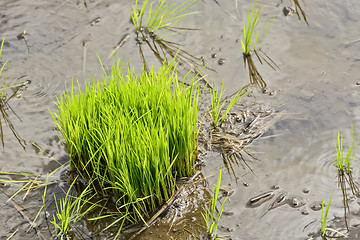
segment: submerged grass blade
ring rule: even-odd
[[[172,29],[187,16],[197,12],[190,12],[186,13],[186,10],[198,2],[200,0],[188,0],[178,6],[175,6],[176,2],[175,2],[168,6],[167,0],[161,0],[155,5],[151,2],[147,17],[147,22],[145,26],[142,26],[143,22],[143,18],[145,14],[146,9],[149,3],[149,0],[145,0],[139,13],[137,9],[138,0],[136,0],[135,4],[132,8],[131,15],[133,23],[137,32],[140,32],[143,27],[145,32],[144,33],[153,35],[160,30],[162,30],[161,35],[157,34],[157,39],[164,38],[174,34],[164,36],[164,33]],[[176,31],[173,33],[176,34]]]

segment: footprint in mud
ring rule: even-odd
[[[322,202],[318,201],[317,201],[315,202],[314,202],[310,204],[310,208],[314,211],[318,211],[322,209]]]
[[[286,191],[276,191],[279,189],[274,189],[276,190],[267,191],[256,196],[250,199],[247,203],[247,207],[255,208],[260,206],[264,204],[266,202],[272,199],[273,199],[270,203],[267,210],[265,212],[261,217],[265,215],[269,211],[284,205],[288,205],[293,208],[299,208],[305,206],[307,202],[305,199],[299,196],[293,195],[288,195],[290,194]],[[307,208],[303,208],[300,212],[304,215],[308,214]]]
[[[247,203],[247,207],[251,207],[253,208],[261,206],[264,203],[268,201],[274,197],[274,192],[272,191],[268,191],[263,193],[262,193],[250,199]]]

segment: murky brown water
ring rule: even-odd
[[[295,7],[292,1],[275,1],[265,0],[262,19],[274,16],[274,21],[262,48],[278,65],[281,71],[273,71],[270,67],[254,62],[268,85],[268,94],[256,90],[246,101],[269,108],[276,112],[282,112],[282,118],[272,125],[262,138],[257,139],[246,148],[259,160],[248,161],[254,173],[246,167],[233,166],[234,172],[230,174],[224,171],[222,184],[234,190],[225,206],[225,213],[221,220],[220,234],[233,239],[306,239],[320,229],[321,211],[314,211],[322,196],[327,201],[333,191],[332,202],[328,219],[330,225],[338,230],[345,230],[341,190],[337,186],[337,172],[333,165],[334,145],[338,131],[344,132],[346,144],[350,141],[352,122],[356,133],[360,132],[359,92],[360,58],[360,1],[314,0],[300,3],[306,14],[309,26],[295,14],[286,17],[283,13],[283,7]],[[105,65],[111,64],[106,59],[125,34],[130,34],[130,38],[120,49],[119,56],[123,56],[135,68],[140,69],[141,63],[130,18],[131,1],[87,1],[87,9],[81,1],[70,1],[60,0],[48,1],[2,0],[0,4],[0,36],[6,39],[1,61],[8,60],[7,71],[7,84],[11,85],[31,79],[31,83],[24,87],[21,97],[10,101],[11,108],[21,117],[22,123],[14,115],[9,116],[20,136],[28,143],[24,152],[9,130],[5,128],[5,148],[0,150],[0,167],[9,172],[23,172],[43,174],[58,167],[57,161],[65,163],[68,157],[56,134],[49,110],[56,111],[54,102],[64,89],[65,83],[69,86],[71,74],[83,84],[83,79],[103,75],[96,55],[102,59]],[[216,72],[206,71],[210,80],[214,78],[220,86],[222,79],[229,95],[248,82],[248,74],[243,65],[240,38],[247,12],[253,5],[253,1],[223,1],[219,7],[213,0],[202,0],[191,9],[201,12],[185,19],[183,26],[203,29],[189,32],[173,37],[174,41],[182,43],[187,51],[198,57],[203,56],[205,60]],[[219,152],[209,152],[202,157],[206,164],[202,169],[203,176],[207,178],[208,184],[201,182],[189,187],[183,194],[182,201],[169,211],[167,217],[140,235],[137,239],[196,239],[202,232],[201,210],[220,168],[224,168],[223,160]],[[0,228],[1,239],[5,239],[18,229],[12,240],[36,238],[40,235],[32,230],[26,232],[28,224],[4,194],[0,194],[1,213]],[[350,227],[350,239],[358,239],[360,221],[359,212],[360,199],[352,197],[350,201],[350,212],[347,219]],[[42,190],[31,194],[24,200],[16,199],[25,209],[26,214],[33,220],[41,204]],[[272,191],[274,198],[256,206],[248,207],[248,200],[266,191]],[[353,179],[359,182],[359,159],[358,154],[353,163]],[[151,52],[147,51],[145,55],[149,63],[157,64]],[[49,188],[49,192],[60,194],[58,183]],[[2,188],[10,196],[18,187]],[[32,142],[42,148],[51,158],[34,148]],[[25,35],[26,41],[16,38],[25,30],[29,35]],[[99,17],[101,22],[90,25],[92,21]],[[218,65],[219,59],[224,59],[226,64]],[[53,180],[60,180],[60,172]],[[112,235],[103,234],[103,240]],[[47,231],[41,231],[44,236],[48,237]],[[86,41],[86,55],[83,45]],[[84,55],[86,60],[84,69]]]

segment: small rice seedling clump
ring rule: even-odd
[[[347,153],[345,157],[344,158],[343,149],[343,137],[341,133],[338,133],[336,149],[336,153],[335,155],[336,159],[334,162],[339,172],[343,173],[345,172],[349,174],[350,174],[352,162],[358,147],[359,143],[358,139],[360,135],[360,134],[355,137],[355,140],[353,136],[353,130],[352,132],[352,139]]]
[[[65,141],[70,157],[70,170],[81,174],[85,181],[92,182],[96,191],[104,196],[113,195],[118,199],[117,204],[119,211],[129,215],[130,219],[138,221],[169,199],[176,189],[175,179],[179,177],[188,176],[194,174],[194,165],[197,154],[197,144],[198,88],[194,86],[195,82],[195,76],[186,75],[182,80],[177,79],[176,65],[173,60],[169,65],[161,67],[157,73],[152,70],[148,73],[144,71],[139,77],[129,68],[125,71],[121,62],[117,61],[113,66],[109,74],[105,74],[103,81],[94,81],[90,83],[86,83],[83,91],[75,91],[73,85],[70,91],[65,90],[64,95],[58,99],[58,114],[52,113],[55,122]],[[191,84],[185,84],[186,78]]]
[[[218,210],[216,206],[218,201],[221,183],[221,169],[217,180],[217,184],[212,193],[211,200],[211,201],[208,205],[205,210],[205,214],[202,213],[203,218],[204,218],[207,230],[208,238],[209,239],[221,240],[222,239],[217,236],[218,225],[224,209],[225,202],[227,201],[228,197],[228,195],[224,200],[221,205],[220,210]]]
[[[245,24],[244,29],[244,37],[241,37],[242,50],[244,55],[250,55],[252,40],[254,43],[254,50],[255,50],[257,46],[257,44],[260,49],[265,38],[272,23],[272,20],[270,23],[265,33],[266,34],[263,34],[266,24],[266,22],[264,25],[261,31],[256,31],[256,34],[254,29],[258,26],[260,14],[262,10],[262,6],[259,7],[261,8],[256,9],[256,7],[257,1],[255,1],[252,11],[248,13],[248,18],[247,27]],[[261,36],[263,38],[262,39],[259,45],[258,45]],[[255,38],[254,36],[255,33]]]
[[[334,229],[327,227],[326,228],[327,218],[331,202],[332,194],[331,195],[329,201],[325,209],[325,206],[323,198],[321,198],[322,200],[322,213],[321,224],[321,228],[320,233],[321,231],[321,236],[326,239],[327,236],[326,233],[328,231],[332,232],[339,235],[339,236],[335,237],[331,237],[334,238],[341,238],[339,237],[341,236],[345,237],[346,236],[342,233]]]
[[[237,102],[249,92],[244,88],[240,89],[230,101],[224,112],[221,116],[221,112],[225,106],[225,102],[222,98],[224,91],[223,86],[223,82],[222,85],[221,90],[220,90],[215,87],[215,83],[214,82],[212,87],[211,94],[211,109],[208,109],[210,113],[211,121],[212,119],[212,124],[214,128],[221,127],[227,115]]]

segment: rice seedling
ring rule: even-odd
[[[352,163],[359,144],[359,140],[358,142],[357,140],[360,135],[360,134],[357,135],[354,140],[353,130],[352,128],[352,139],[346,155],[344,158],[343,149],[343,135],[340,133],[338,133],[336,149],[335,160],[334,162],[339,172],[344,173],[345,171],[348,175],[349,174],[351,170],[351,165]]]
[[[254,52],[260,63],[263,64],[263,61],[266,62],[269,66],[275,70],[279,68],[275,62],[265,53],[260,49],[263,43],[273,21],[273,18],[268,26],[267,25],[267,20],[260,31],[256,30],[259,23],[259,19],[262,9],[262,5],[257,10],[256,7],[257,1],[255,1],[252,11],[248,13],[248,19],[247,25],[244,26],[244,35],[241,39],[242,48],[244,64],[245,68],[248,66],[250,82],[251,84],[255,84],[262,89],[266,88],[266,83],[263,79],[261,75],[258,71],[253,61],[252,57],[251,52]],[[266,32],[264,32],[266,25],[267,27]]]
[[[261,14],[262,9],[262,5],[257,10],[256,7],[257,1],[255,1],[251,14],[249,11],[248,15],[248,19],[247,26],[244,26],[244,37],[245,38],[241,37],[242,50],[244,55],[250,55],[251,47],[252,42],[254,42],[254,46],[253,49],[255,50],[260,40],[261,37],[262,39],[258,47],[260,49],[272,23],[273,19],[271,21],[265,33],[264,32],[265,26],[266,28],[266,22],[264,25],[261,31],[256,31],[256,34],[254,38],[255,30],[259,22],[260,12]]]
[[[221,127],[225,119],[230,111],[237,102],[248,93],[245,88],[241,88],[235,95],[236,96],[232,97],[226,108],[224,113],[221,116],[221,112],[223,109],[226,101],[222,101],[222,97],[224,92],[223,86],[223,82],[222,85],[220,92],[219,89],[215,88],[215,83],[213,83],[213,86],[211,90],[211,111],[209,108],[210,115],[212,122],[214,128]]]
[[[221,205],[220,210],[216,213],[217,210],[216,207],[219,195],[220,188],[221,182],[221,169],[217,180],[217,184],[214,190],[213,191],[211,198],[211,203],[207,206],[205,210],[205,214],[201,213],[205,221],[207,229],[208,239],[222,239],[217,236],[218,225],[224,209],[224,205],[228,198],[228,196],[225,198]]]
[[[65,141],[70,157],[70,171],[77,171],[92,188],[105,197],[111,195],[117,199],[118,211],[128,216],[131,221],[143,220],[148,214],[169,199],[176,189],[175,179],[179,177],[192,175],[194,171],[194,164],[197,153],[197,137],[198,89],[195,85],[195,76],[189,74],[180,80],[177,75],[175,59],[158,71],[143,72],[140,76],[135,76],[134,71],[130,69],[123,70],[123,64],[118,60],[113,65],[109,75],[105,73],[104,80],[85,84],[85,90],[74,91],[74,83],[70,91],[66,90],[62,97],[58,99],[58,114],[52,113],[54,121]],[[190,82],[189,86],[184,84],[187,78]]]
[[[326,230],[327,230],[326,225],[327,217],[331,202],[331,198],[332,196],[331,194],[329,201],[326,208],[326,211],[325,208],[324,202],[322,197],[321,200],[322,198],[322,210],[321,227],[321,235],[324,236],[325,236]]]
[[[56,207],[56,214],[53,214],[53,219],[52,223],[54,228],[56,237],[63,239],[69,239],[70,234],[72,229],[79,220],[83,218],[86,214],[96,207],[96,204],[91,203],[88,201],[92,198],[88,196],[91,192],[90,185],[77,197],[73,197],[71,194],[72,188],[76,182],[75,180],[69,188],[64,198],[58,200],[54,194],[54,198]]]
[[[343,138],[342,134],[338,133],[337,141],[337,145],[335,145],[336,150],[334,163],[338,170],[339,186],[341,186],[341,188],[345,190],[344,194],[346,195],[346,182],[348,183],[354,195],[358,194],[359,190],[358,186],[357,185],[354,181],[352,175],[351,166],[359,144],[359,140],[358,139],[360,135],[360,134],[357,135],[354,140],[353,130],[352,128],[352,137],[346,156],[344,156],[343,143]]]
[[[161,30],[164,31],[156,36],[156,39],[168,37],[170,35],[163,36],[164,33],[168,31],[173,31],[176,35],[176,29],[180,30],[182,28],[175,28],[175,25],[183,20],[186,16],[197,13],[193,12],[186,13],[185,11],[193,5],[199,1],[188,0],[178,6],[175,6],[176,2],[170,5],[167,4],[167,0],[160,0],[154,8],[152,2],[150,5],[150,9],[149,9],[147,22],[145,26],[143,26],[143,18],[147,7],[149,3],[149,0],[145,0],[139,13],[137,8],[138,0],[136,0],[135,4],[132,8],[131,15],[132,20],[136,30],[138,34],[143,31],[151,35]]]
[[[344,234],[334,229],[327,227],[326,226],[327,218],[331,202],[332,194],[331,195],[325,210],[325,205],[323,199],[324,198],[320,198],[322,199],[322,213],[321,224],[321,228],[320,233],[321,231],[321,236],[326,239],[326,231],[330,231],[340,235],[345,236]]]
[[[160,0],[155,6],[152,2],[146,15],[145,13],[149,4],[149,0],[145,0],[142,5],[141,10],[138,11],[138,1],[136,1],[131,10],[131,16],[137,35],[137,44],[138,42],[140,56],[144,64],[144,68],[148,71],[149,70],[145,59],[142,44],[145,43],[161,63],[167,63],[167,55],[169,55],[171,59],[176,58],[178,62],[181,61],[185,64],[190,65],[192,69],[194,65],[197,66],[200,59],[181,49],[182,45],[172,41],[163,40],[184,30],[195,30],[190,28],[184,28],[176,27],[176,25],[189,15],[197,13],[195,12],[186,12],[189,8],[199,1],[188,0],[176,7],[175,2],[169,5],[166,0]],[[147,18],[146,24],[144,18],[145,14]]]
[[[359,144],[358,137],[359,139],[360,134],[354,138],[353,127],[352,128],[352,138],[346,156],[344,156],[343,141],[343,135],[340,133],[338,133],[337,140],[337,144],[334,145],[336,150],[334,163],[338,170],[338,186],[341,188],[343,197],[345,223],[348,230],[347,217],[347,212],[350,212],[349,205],[349,198],[347,190],[348,188],[347,184],[348,184],[353,194],[356,195],[360,192],[357,183],[353,179],[352,175],[351,166]]]

